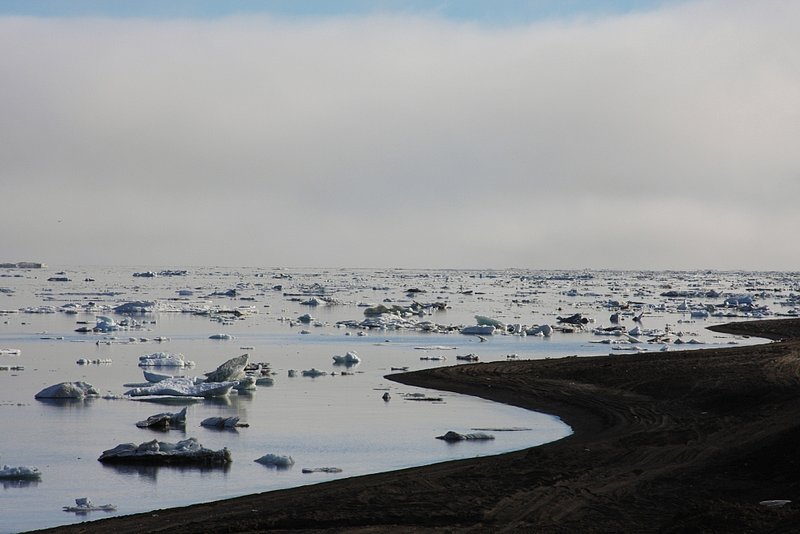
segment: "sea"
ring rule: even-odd
[[[749,319],[798,315],[800,284],[797,273],[712,271],[472,270],[130,266],[47,266],[38,269],[2,268],[0,276],[0,466],[35,466],[42,474],[39,480],[2,479],[1,533],[17,532],[185,505],[457,459],[499,454],[558,440],[572,433],[556,414],[543,414],[459,394],[408,387],[385,378],[396,372],[479,362],[573,356],[605,356],[761,343],[765,340],[717,334],[706,329],[709,325]],[[273,383],[214,399],[161,397],[133,398],[125,393],[146,383],[139,357],[161,352],[183,356],[194,367],[150,369],[164,373],[200,377],[242,353]],[[176,442],[189,438],[212,450],[229,449],[233,462],[222,468],[108,465],[97,461],[102,452],[123,443]],[[100,395],[82,400],[37,400],[34,395],[51,385],[79,381],[91,384]],[[161,431],[135,426],[153,414],[176,412],[187,408],[185,428]],[[449,432],[490,434],[495,439],[449,442],[435,438]],[[289,468],[270,467],[254,461],[267,454],[291,456],[295,463]],[[239,418],[240,427],[222,430],[199,425],[209,417]],[[83,498],[115,510],[64,511]],[[338,365],[333,358],[352,352],[359,358],[356,365]],[[480,335],[463,334],[464,327],[486,326]],[[318,376],[304,376],[311,368],[323,373]]]

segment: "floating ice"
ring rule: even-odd
[[[97,460],[103,463],[141,463],[157,465],[174,464],[225,465],[232,461],[230,451],[226,448],[215,451],[204,447],[194,438],[189,438],[176,443],[162,442],[154,440],[136,445],[132,443],[120,444],[112,449],[104,451]]]
[[[173,396],[202,397],[206,398],[226,396],[237,382],[205,382],[197,383],[195,379],[182,377],[175,377],[163,380],[152,385],[143,387],[138,387],[128,390],[124,395],[132,397],[147,396]]]
[[[239,392],[244,392],[251,391],[256,389],[257,379],[253,376],[246,376],[236,382],[238,383],[233,388]]]
[[[552,335],[553,329],[551,325],[546,324],[542,325],[539,325],[529,328],[525,331],[527,336],[540,336],[549,337]]]
[[[220,340],[233,340],[234,336],[224,333],[220,333],[218,334],[214,334],[210,336],[209,335],[209,339]]]
[[[352,365],[360,363],[360,359],[355,352],[349,351],[344,355],[334,355],[333,358],[335,364],[339,364]]]
[[[248,427],[249,423],[240,423],[240,418],[235,416],[229,417],[222,417],[217,416],[206,418],[199,424],[204,427],[224,429],[232,429],[240,427]]]
[[[164,380],[168,379],[173,378],[173,375],[151,371],[144,369],[143,373],[145,380],[149,383],[157,383]]]
[[[86,513],[90,511],[116,511],[116,506],[111,504],[98,505],[94,505],[88,497],[75,498],[76,506],[64,506],[62,510],[69,512],[82,513]]]
[[[83,399],[90,396],[99,396],[99,392],[90,384],[78,381],[79,382],[64,382],[45,388],[35,395],[35,399]]]
[[[286,468],[290,467],[296,463],[291,456],[285,455],[280,455],[269,453],[253,461],[269,466],[272,466],[280,468]]]
[[[192,367],[196,364],[194,362],[185,360],[182,354],[173,354],[165,352],[158,352],[152,354],[140,356],[138,366],[143,367],[155,366],[158,367]]]
[[[461,329],[461,333],[467,335],[491,335],[495,332],[496,328],[491,325],[474,325],[472,326],[467,326]]]
[[[436,439],[440,439],[446,441],[451,442],[467,440],[491,440],[495,439],[493,435],[488,434],[481,432],[469,433],[465,434],[461,434],[454,431],[449,431],[441,436],[437,436]]]
[[[111,318],[107,316],[96,316],[96,324],[93,330],[99,332],[109,332],[119,330],[120,326]]]
[[[343,469],[336,467],[317,467],[315,468],[303,468],[301,473],[313,473],[317,472],[332,473],[341,473]]]
[[[302,376],[311,377],[315,377],[327,375],[327,372],[319,370],[315,368],[310,369],[301,371],[302,375]]]
[[[38,467],[30,466],[10,466],[4,464],[0,470],[0,479],[9,480],[39,480],[42,474]]]
[[[205,373],[207,382],[214,382],[237,381],[242,379],[245,375],[244,369],[246,367],[249,356],[246,352],[243,355],[229,359],[218,367],[215,371]]]
[[[18,356],[22,353],[20,349],[0,349],[0,355],[11,356]]]
[[[132,301],[119,305],[114,308],[114,312],[120,314],[127,314],[150,313],[156,310],[156,302],[152,301]]]
[[[179,412],[173,413],[162,413],[150,416],[147,420],[137,422],[136,426],[140,428],[154,428],[167,430],[173,427],[180,427],[185,426],[186,418],[186,408],[185,408]]]
[[[505,327],[504,323],[496,319],[491,318],[486,316],[479,315],[475,315],[475,319],[477,324],[483,326],[492,326],[498,329],[504,329]]]

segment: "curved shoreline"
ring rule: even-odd
[[[758,503],[767,499],[786,499],[800,502],[800,461],[796,453],[800,430],[796,415],[800,409],[800,319],[743,322],[716,326],[712,330],[785,340],[756,346],[593,357],[576,357],[460,365],[388,376],[393,380],[410,385],[463,393],[557,415],[573,429],[573,434],[558,441],[512,453],[442,463],[194,505],[52,528],[41,532],[89,532],[122,534],[130,532],[262,532],[267,531],[440,532],[577,532],[792,531],[800,522],[800,505],[771,509]]]

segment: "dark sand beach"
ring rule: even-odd
[[[557,442],[508,454],[450,462],[142,514],[116,517],[46,530],[59,533],[224,532],[696,532],[800,532],[800,319],[742,322],[713,328],[719,331],[763,337],[780,341],[754,346],[622,355],[468,364],[396,375],[390,378],[406,384],[464,393],[558,415],[573,428],[574,434]],[[777,509],[763,505],[759,501],[787,499],[793,502]]]

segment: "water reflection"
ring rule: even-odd
[[[111,464],[103,463],[102,467],[124,476],[134,476],[150,483],[156,483],[159,470],[167,470],[171,472],[184,473],[227,473],[230,468],[230,464],[220,465],[163,465],[129,464]]]
[[[41,480],[21,479],[0,479],[0,483],[3,487],[3,489],[14,488],[20,488],[33,487],[38,486]]]
[[[74,409],[82,409],[91,405],[93,400],[95,400],[92,396],[80,399],[74,398],[36,398],[37,401],[44,405],[61,409],[69,408]]]

